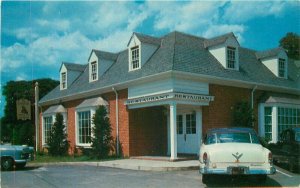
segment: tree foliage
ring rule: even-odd
[[[24,144],[33,145],[34,141],[33,142],[34,134],[34,124],[35,126],[34,119],[34,87],[36,82],[40,83],[39,84],[39,97],[41,98],[47,94],[50,91],[56,87],[59,83],[58,81],[50,79],[37,79],[39,80],[27,81],[10,81],[6,83],[3,87],[2,93],[5,98],[6,104],[4,108],[4,115],[1,119],[1,140],[5,140],[14,144]],[[31,113],[32,115],[31,120],[17,120],[17,116],[16,101],[19,99],[26,99],[31,101],[32,107]]]
[[[59,156],[66,155],[68,151],[69,143],[67,139],[67,133],[66,135],[65,125],[63,121],[63,117],[61,113],[57,113],[56,116],[56,120],[52,127],[51,128],[50,136],[48,144],[48,150],[49,154],[55,156]]]
[[[252,127],[252,123],[254,122],[253,111],[250,106],[248,102],[239,102],[234,106],[233,115],[233,124],[234,126],[243,127]]]
[[[279,43],[280,43],[280,46],[286,50],[287,50],[287,53],[288,57],[293,59],[300,60],[300,37],[299,35],[295,33],[290,32],[286,34],[286,36],[281,39]]]
[[[97,109],[93,119],[94,126],[92,130],[94,137],[93,135],[92,142],[92,150],[91,155],[92,153],[93,157],[99,158],[103,158],[107,157],[111,149],[112,138],[111,133],[111,128],[110,121],[108,116],[107,111],[105,106],[99,106],[99,108]]]

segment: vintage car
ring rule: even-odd
[[[34,149],[35,148],[24,145],[21,146],[19,145],[2,144],[0,145],[1,165],[1,170],[11,170],[15,165],[17,168],[21,168],[25,167],[26,163],[29,161],[33,160],[34,156]]]
[[[281,133],[280,140],[275,144],[269,144],[268,147],[271,151],[273,155],[273,159],[274,163],[286,164],[288,168],[288,170],[293,172],[300,169],[300,127],[296,128],[290,128],[285,130]]]
[[[268,174],[274,174],[276,171],[275,167],[272,164],[272,153],[268,149],[263,147],[260,143],[256,133],[253,129],[247,128],[218,128],[216,129],[212,129],[208,131],[202,144],[200,148],[200,153],[199,157],[200,163],[200,168],[199,170],[202,175],[202,182],[206,184],[211,180],[213,175],[232,175],[230,176],[243,175],[256,176],[259,181],[265,181]]]

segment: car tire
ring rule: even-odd
[[[202,183],[204,184],[208,184],[210,180],[210,175],[206,174],[202,174]]]
[[[5,171],[10,170],[12,169],[13,165],[13,159],[9,158],[2,158],[1,161],[1,169]]]
[[[25,167],[26,163],[18,163],[17,165],[16,163],[16,168],[19,169],[23,169]]]
[[[260,182],[265,182],[267,178],[267,175],[257,175],[257,180]]]

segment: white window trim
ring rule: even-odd
[[[239,63],[238,62],[238,58],[237,54],[238,56],[238,51],[237,47],[231,46],[226,46],[226,55],[225,53],[226,61],[226,69],[234,70],[238,70]],[[234,57],[235,55],[234,64],[234,68],[228,67],[228,49],[231,48],[231,50],[234,49]]]
[[[84,108],[76,109],[75,112],[75,134],[76,146],[81,147],[90,148],[92,144],[92,143],[85,144],[83,143],[79,143],[79,132],[78,125],[79,127],[78,122],[78,112],[81,112],[90,111],[91,119],[91,137],[93,138],[94,136],[92,130],[94,126],[93,119],[93,117],[96,111],[96,108],[94,107],[86,107],[88,108]]]
[[[131,47],[128,49],[129,53],[129,71],[133,71],[141,69],[142,64],[141,63],[141,45],[138,45]],[[134,68],[133,70],[132,55],[132,49],[134,48],[138,48],[139,54],[139,58],[138,56],[139,60],[139,66],[138,68]]]
[[[277,62],[278,60],[278,76],[279,78],[283,78],[286,79],[287,77],[287,60],[284,58],[278,58]],[[280,76],[280,60],[284,60],[284,75],[282,76]]]
[[[45,128],[43,127],[45,126],[44,122],[45,124],[44,119],[46,117],[52,117],[52,127],[56,120],[56,113],[54,114],[50,114],[42,115],[42,146],[44,147],[48,147],[47,143],[45,143],[45,134],[44,130]],[[61,113],[63,117],[63,121],[65,125],[65,132],[68,133],[67,118],[67,113]]]
[[[98,79],[98,74],[99,66],[98,61],[93,61],[89,63],[89,81],[92,82],[99,80]],[[93,80],[92,73],[92,64],[96,64],[96,73],[95,71],[96,75],[96,78],[94,79]]]
[[[288,108],[300,108],[300,105],[276,103],[269,104],[261,103],[259,106],[258,129],[260,131],[259,135],[263,137],[265,136],[264,123],[264,114],[265,116],[264,108],[267,107],[272,107],[272,140],[269,142],[272,143],[277,143],[279,139],[278,136],[278,115],[278,109],[279,107]]]
[[[67,89],[67,71],[65,72],[61,72],[60,75],[60,89],[63,90]],[[63,79],[62,74],[65,74],[65,87],[63,87]]]

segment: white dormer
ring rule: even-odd
[[[154,37],[143,35],[134,32],[130,39],[127,46],[128,48],[128,57],[129,67],[129,71],[132,71],[140,69],[148,60],[153,54],[158,47],[160,43],[159,39]]]
[[[76,64],[72,63],[69,63],[63,62],[60,69],[60,90],[63,90],[68,88],[76,79],[84,70],[85,69],[85,65]]]
[[[275,48],[277,49],[273,49],[256,53],[257,58],[277,77],[287,79],[288,77],[288,58],[286,52],[281,48]]]
[[[205,46],[209,51],[220,63],[224,68],[234,70],[239,70],[239,46],[240,46],[236,38],[233,33],[231,33],[222,36],[210,39],[209,39],[205,42]]]
[[[89,74],[89,82],[97,81],[108,69],[114,62],[117,58],[117,54],[107,52],[96,50],[92,50],[92,51],[88,60]]]

